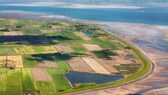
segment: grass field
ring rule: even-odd
[[[22,68],[22,81],[23,91],[27,92],[25,91],[31,91],[35,90],[34,82],[31,72],[29,68]]]
[[[48,71],[50,74],[55,85],[57,92],[64,91],[70,89],[71,89],[70,85],[68,81],[65,77],[64,74],[67,72],[65,70],[57,69],[48,69]]]
[[[65,28],[65,26],[57,25],[53,25],[52,28],[56,29]]]
[[[55,91],[55,89],[51,81],[36,81],[35,83],[37,91],[38,90],[39,90],[41,95],[54,95]]]
[[[71,68],[67,62],[66,62],[61,54],[57,53],[53,54],[40,54],[28,55],[24,55],[23,58],[24,63],[23,61],[24,67],[29,67],[27,68],[32,67],[38,67],[38,63],[40,63],[44,61],[49,61],[54,62],[62,69],[67,70],[71,70]]]
[[[112,51],[107,49],[108,50],[97,51],[93,51],[94,54],[99,58],[110,58],[110,56],[117,56],[117,54],[113,52]]]
[[[6,91],[6,87],[7,77],[7,69],[3,69],[3,67],[0,71],[0,93],[2,91]]]
[[[40,30],[42,34],[43,33],[53,33],[53,31],[51,30]]]
[[[0,32],[0,36],[3,36],[3,32]]]
[[[13,94],[11,95],[21,95],[22,93],[22,82],[21,73],[21,69],[17,68],[19,69],[12,70],[8,70],[7,73],[7,82],[6,86],[8,87],[6,89],[7,95]]]
[[[26,35],[39,34],[41,33],[41,31],[37,29],[25,29],[24,28],[23,33]]]
[[[0,48],[0,55],[15,55],[16,54],[14,49],[12,48]]]
[[[37,62],[32,55],[24,55],[23,58],[23,63],[24,67],[29,68],[37,67],[38,65],[37,66],[38,63]]]

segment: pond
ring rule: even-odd
[[[102,84],[112,82],[117,80],[122,79],[125,77],[121,75],[108,75],[94,74],[86,73],[82,72],[78,72],[70,71],[69,73],[65,75],[72,85],[73,86],[75,86],[75,84],[84,83],[91,83]]]
[[[94,32],[86,31],[88,32],[83,32],[88,35],[92,35],[93,33]]]

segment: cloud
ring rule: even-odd
[[[143,7],[137,6],[130,6],[119,4],[87,4],[73,3],[56,2],[30,2],[28,3],[20,3],[6,4],[0,4],[0,6],[45,6],[50,7],[65,8],[86,8],[84,9],[89,8],[111,8],[126,9],[138,9]]]

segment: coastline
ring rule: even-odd
[[[140,81],[145,79],[146,78],[147,78],[153,73],[155,69],[155,65],[153,60],[151,60],[147,54],[140,48],[132,43],[124,40],[112,33],[108,33],[111,34],[113,36],[117,37],[117,39],[123,40],[125,42],[129,44],[129,46],[133,48],[138,50],[139,51],[146,57],[149,62],[151,66],[150,65],[150,70],[145,74],[143,76],[139,77],[136,79],[129,81],[117,84],[118,85],[113,85],[109,86],[111,85],[108,86],[97,88],[89,90],[86,90],[78,92],[67,94],[70,95],[80,95],[78,94],[83,95],[83,94],[86,95],[84,94],[89,93],[95,91],[93,92],[97,91],[95,92],[102,90],[109,89],[113,89],[124,86],[131,84],[133,84]],[[123,93],[121,94],[125,94],[127,93]],[[107,33],[109,32],[107,31],[106,31]]]
[[[165,81],[160,85],[164,85],[164,83],[166,83],[167,80],[165,79],[164,80],[161,78],[164,78],[167,76],[163,77],[165,76],[159,76],[158,74],[163,71],[164,72],[168,71],[164,69],[163,68],[165,67],[161,67],[160,64],[157,64],[161,61],[160,60],[156,60],[160,58],[157,56],[160,56],[156,54],[158,54],[162,55],[163,51],[157,49],[153,49],[148,52],[149,51],[148,48],[147,50],[145,46],[145,49],[143,45],[142,46],[138,44],[134,43],[129,40],[125,40],[128,42],[135,44],[139,49],[140,50],[151,60],[153,64],[155,64],[156,69],[152,71],[154,72],[152,73],[149,78],[146,78],[142,80],[137,83],[134,83],[130,84],[131,86],[136,87],[136,85],[139,85],[140,83],[144,83],[145,87],[144,85],[144,88],[139,87],[142,89],[139,89],[139,88],[132,90],[134,91],[130,91],[130,90],[125,92],[125,93],[123,92],[122,94],[126,94],[135,93],[145,89],[153,89],[157,86],[154,84],[148,84],[150,83],[157,82],[160,80],[156,80],[155,82],[155,78],[158,77],[162,79],[160,81],[162,80]],[[119,24],[123,24],[123,23],[117,22],[107,22],[91,21],[93,22],[88,21],[84,21],[84,23],[89,23],[93,24],[96,23],[96,25],[103,26],[107,25],[108,27],[108,25],[111,26],[108,24],[114,24],[118,23]],[[140,24],[135,23],[134,25],[138,25],[154,27],[166,27],[167,30],[167,26],[156,25]],[[125,90],[129,90],[128,89],[124,89],[121,87],[116,87],[116,89],[114,88],[109,89],[111,90],[115,90],[120,89],[121,91],[121,89],[125,91]],[[82,94],[87,94],[89,93],[89,95],[90,95],[90,93],[92,94],[97,95],[96,93],[98,92],[94,91],[91,91],[93,92],[88,92],[81,94],[84,95]],[[110,91],[108,90],[103,89],[105,90],[101,90],[97,91],[99,92]],[[112,94],[115,95],[116,93],[116,95],[120,93],[120,94],[122,93],[115,91],[117,92]],[[161,71],[155,70],[159,68],[160,69],[162,68],[163,70]],[[120,37],[122,36],[115,34],[116,35]],[[148,80],[152,79],[152,81],[151,82]],[[156,52],[150,53],[153,51],[152,50]],[[129,23],[132,25],[133,25],[133,23]],[[107,30],[108,30],[108,28],[104,29]],[[124,24],[128,24],[128,23],[126,23]],[[111,33],[110,30],[109,32]],[[165,54],[167,54],[166,52]]]
[[[88,23],[88,22],[94,24],[96,23],[96,25],[100,25],[101,26],[102,25],[102,26],[106,24],[116,24],[117,23],[117,24],[121,24],[121,22],[99,22],[99,21],[86,21],[86,22],[85,21],[82,22],[82,20],[81,20],[82,24],[83,22]],[[156,61],[150,58],[151,56],[149,56],[149,54],[145,53],[146,51],[144,52],[144,49],[142,50],[142,49],[138,49],[141,50],[142,53],[145,53],[144,55],[146,55],[151,61]],[[132,23],[125,23],[125,24],[130,24],[133,25]],[[142,25],[142,24],[134,24],[134,25]],[[78,22],[79,20],[74,20]],[[141,48],[141,47],[139,47],[139,45],[137,45],[138,47]],[[111,89],[111,88],[108,88],[108,89]],[[134,45],[135,43],[133,43]],[[100,90],[102,90],[101,88]],[[146,79],[143,79],[146,80]],[[119,37],[121,37],[119,36]],[[128,41],[126,40],[126,41]],[[144,25],[144,24],[143,24]],[[147,25],[147,24],[146,24]],[[152,25],[153,26],[153,25]],[[108,30],[108,29],[107,29]],[[110,31],[109,31],[110,32]],[[115,34],[116,35],[116,34]],[[118,36],[118,35],[117,35]],[[125,39],[124,39],[125,40]],[[134,84],[134,83],[133,83]],[[125,85],[124,85],[125,86]],[[114,89],[114,88],[113,88]]]

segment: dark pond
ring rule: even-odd
[[[102,84],[115,81],[121,79],[125,77],[121,75],[114,75],[116,76],[112,75],[114,76],[106,75],[96,74],[92,74],[80,72],[75,72],[71,71],[67,74],[66,75],[67,78],[74,87],[76,85],[74,84],[83,83],[91,83]]]

